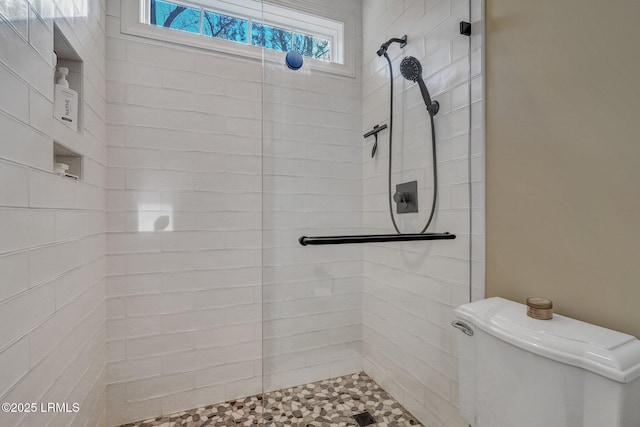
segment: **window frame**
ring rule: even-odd
[[[255,0],[166,0],[170,2],[249,20],[249,28],[253,20],[263,24],[292,30],[292,45],[295,32],[305,35],[309,35],[327,39],[330,33],[331,58],[342,59],[342,63],[329,61],[305,56],[306,68],[346,76],[355,77],[355,57],[354,40],[356,20],[354,14],[343,10],[334,11],[293,0],[272,0],[260,2]],[[285,52],[277,51],[252,45],[249,31],[249,44],[203,35],[202,24],[199,34],[167,28],[150,24],[149,0],[121,0],[121,33],[128,34],[198,48],[260,60],[264,57],[264,61],[284,63]],[[322,33],[316,30],[322,26],[323,22],[335,21],[334,29],[324,25]],[[304,16],[304,25],[299,24]],[[317,17],[316,22],[308,22]]]

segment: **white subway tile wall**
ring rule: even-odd
[[[83,425],[106,426],[105,236],[106,129],[105,106],[105,0],[84,1],[84,7],[73,6],[77,2],[58,0],[13,0],[0,2],[0,128],[3,132],[0,147],[0,338],[0,402],[37,402],[80,403],[80,412],[0,413],[0,426]],[[54,22],[84,60],[84,126],[78,134],[53,119],[54,50]],[[84,155],[84,176],[81,182],[53,174],[53,144],[55,140]]]
[[[457,412],[455,336],[449,327],[453,307],[468,300],[470,285],[474,300],[484,295],[484,160],[480,1],[471,0],[471,79],[469,83],[469,40],[457,33],[458,21],[469,20],[469,2],[461,0],[313,1],[314,6],[356,17],[356,78],[314,71],[312,65],[294,73],[283,64],[242,59],[121,34],[119,0],[16,0],[0,3],[0,124],[5,140],[0,146],[0,395],[6,402],[80,402],[80,413],[0,414],[0,425],[115,425],[208,404],[364,370],[426,425],[463,426]],[[392,231],[387,206],[387,132],[381,133],[377,158],[370,159],[371,139],[364,141],[361,133],[388,121],[388,73],[385,61],[374,54],[382,41],[405,34],[410,38],[406,48],[390,47],[396,78],[394,183],[419,180],[421,214],[398,217],[402,231],[416,231],[424,222],[432,190],[428,122],[418,88],[398,74],[400,59],[411,54],[422,61],[425,81],[442,108],[436,118],[440,187],[438,210],[431,230],[454,232],[459,238],[449,242],[300,247],[298,236]],[[84,60],[82,130],[77,134],[52,118],[54,20]],[[84,155],[83,181],[72,181],[52,174],[53,139]]]
[[[120,34],[118,7],[107,9],[107,44],[109,153],[107,244],[109,275],[107,283],[109,424],[116,424],[261,392],[264,350],[265,390],[361,371],[361,248],[303,248],[296,243],[299,235],[357,231],[361,228],[362,184],[361,161],[361,83],[359,78],[335,77],[308,70],[295,73],[282,64],[268,63],[263,75],[262,62],[205,52]],[[359,47],[361,2],[335,2],[330,5],[356,16]]]
[[[107,9],[108,146],[107,215],[107,355],[108,425],[115,425],[259,393],[261,384],[261,311],[262,67],[260,60],[241,59],[120,34],[119,2],[113,1]]]
[[[480,1],[472,0],[474,33],[471,40],[473,65],[471,107],[473,111],[473,129],[469,153],[469,39],[458,32],[459,21],[469,21],[469,2],[465,0],[425,0],[403,1],[368,0],[363,3],[363,131],[389,121],[389,75],[386,61],[375,54],[381,43],[392,37],[408,36],[409,44],[403,49],[393,44],[388,51],[394,67],[395,95],[393,184],[418,180],[420,213],[396,216],[402,232],[417,232],[425,225],[433,192],[429,119],[417,85],[404,79],[399,72],[400,60],[409,55],[419,58],[423,67],[423,76],[433,98],[440,103],[440,111],[435,118],[438,161],[439,191],[437,211],[430,230],[455,233],[458,239],[450,241],[374,244],[363,247],[363,347],[365,371],[425,425],[442,426],[466,426],[457,409],[457,365],[455,336],[450,324],[455,306],[469,301],[469,290],[472,283],[474,298],[482,298],[484,290],[483,152],[482,84],[480,42],[482,24]],[[387,204],[388,132],[382,132],[377,158],[371,160],[367,149],[363,153],[363,225],[368,232],[392,232]]]

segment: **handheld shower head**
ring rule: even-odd
[[[422,76],[422,66],[418,59],[411,56],[407,56],[401,61],[400,68],[401,74],[408,80],[418,83],[420,90],[428,111],[431,116],[434,116],[439,111],[439,103],[436,101],[432,101],[428,90]]]
[[[406,56],[402,61],[400,65],[400,70],[402,75],[408,80],[415,82],[422,79],[422,67],[420,62],[416,58],[411,56]]]

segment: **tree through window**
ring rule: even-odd
[[[150,9],[150,23],[153,25],[200,34],[200,10],[193,8],[172,3],[159,0],[151,0]]]
[[[294,50],[304,56],[331,61],[331,42],[329,38],[321,37],[303,33],[290,28],[282,28],[258,22],[248,18],[233,16],[202,8],[198,8],[162,0],[148,0],[150,14],[149,23],[156,26],[178,30],[231,41],[243,43],[278,51],[285,51]]]
[[[243,19],[207,11],[204,12],[203,30],[203,34],[209,36],[233,41],[247,43],[248,41],[248,21]]]
[[[252,24],[252,44],[258,46],[280,51],[289,51],[291,48],[291,31],[254,22]]]
[[[304,56],[316,58],[330,61],[330,44],[329,40],[300,33],[294,33],[294,50]]]

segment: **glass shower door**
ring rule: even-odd
[[[297,71],[288,67],[283,54],[273,55],[265,49],[263,83],[263,385],[265,393],[265,422],[344,423],[355,425],[370,415],[379,423],[453,425],[460,422],[456,403],[457,355],[452,329],[453,309],[471,298],[471,232],[472,170],[482,164],[481,140],[472,153],[471,70],[470,37],[460,34],[460,21],[470,21],[470,2],[393,2],[369,0],[362,2],[334,2],[331,9],[322,1],[305,2],[306,10],[343,22],[343,67],[303,55],[304,64]],[[396,233],[389,213],[391,208],[400,233],[419,233],[429,220],[435,188],[431,125],[424,88],[440,108],[434,116],[438,199],[428,232],[450,233],[457,237],[451,240],[301,246],[300,236],[329,236]],[[398,190],[395,185],[416,181],[418,213],[398,213],[399,204],[388,202]],[[421,68],[411,80],[401,74],[401,63],[407,57]],[[384,42],[407,35],[407,46]],[[392,145],[391,184],[389,189],[390,141]],[[375,137],[363,135],[386,125]],[[472,185],[482,189],[481,173]],[[473,76],[476,84],[481,81],[480,69]],[[479,134],[482,129],[478,120],[472,129]],[[476,206],[476,220],[481,220],[481,206]],[[384,46],[392,68],[386,62]],[[473,100],[478,106],[482,95]]]
[[[265,391],[271,391],[356,372],[362,371],[361,334],[362,248],[357,245],[334,247],[303,247],[297,242],[301,235],[360,234],[362,221],[362,204],[360,112],[360,82],[357,78],[331,74],[316,70],[325,60],[303,56],[305,65],[297,72],[287,67],[283,58],[265,51],[264,75],[263,206],[263,373]],[[310,48],[305,54],[323,56],[322,50]]]

